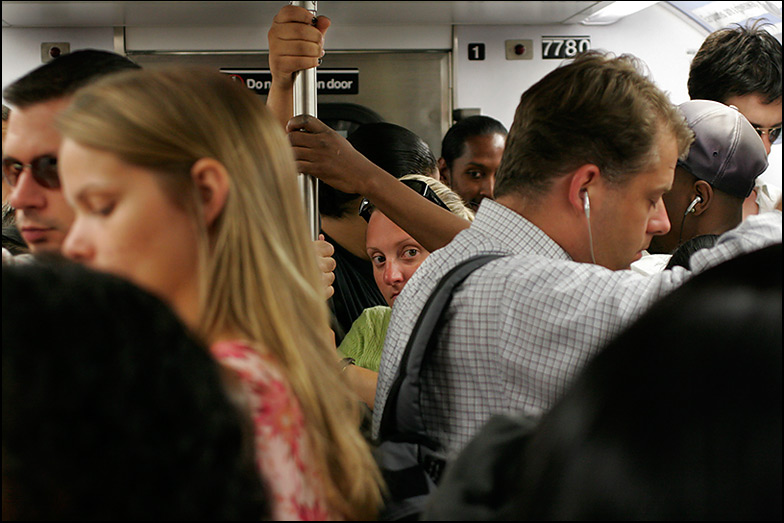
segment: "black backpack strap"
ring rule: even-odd
[[[475,270],[489,262],[502,256],[502,254],[487,254],[472,257],[450,270],[439,282],[427,301],[418,318],[401,359],[396,378],[390,390],[385,404],[379,429],[379,440],[402,437],[434,449],[439,446],[425,437],[425,425],[423,420],[420,402],[421,374],[425,358],[436,344],[434,335],[444,312],[451,300],[454,289],[459,285]]]

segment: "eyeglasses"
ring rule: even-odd
[[[56,189],[60,187],[60,183],[57,166],[57,158],[50,155],[43,155],[33,159],[30,164],[25,164],[15,158],[9,157],[2,158],[2,168],[3,176],[9,186],[15,187],[23,171],[26,167],[30,168],[31,175],[36,182],[45,188]]]
[[[445,209],[450,210],[448,206],[444,203],[427,183],[420,180],[407,179],[399,181],[411,188],[431,202],[436,204]],[[372,203],[366,198],[364,198],[361,203],[359,209],[359,215],[365,219],[365,221],[369,221],[371,215],[374,207]]]
[[[760,127],[755,125],[753,126],[756,132],[762,137],[763,134],[767,134],[771,143],[775,142],[781,134],[782,129],[782,125],[780,123],[778,126],[769,128]]]

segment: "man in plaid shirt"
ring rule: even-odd
[[[383,352],[374,415],[374,431],[378,430],[385,400],[416,318],[439,279],[459,262],[479,253],[509,254],[479,269],[455,292],[437,348],[424,370],[421,399],[428,435],[443,444],[451,455],[459,451],[493,413],[540,413],[548,409],[588,358],[655,300],[691,276],[679,269],[648,278],[626,270],[649,244],[652,236],[667,233],[670,225],[661,196],[671,188],[677,158],[688,151],[693,135],[665,95],[635,70],[632,60],[589,55],[551,73],[525,93],[515,115],[495,189],[496,201],[484,201],[472,226],[457,236],[448,246],[433,253],[412,277],[397,300]],[[730,257],[781,240],[781,213],[765,215],[724,236],[717,247],[692,260],[696,272]]]
[[[781,209],[752,218],[722,236],[714,248],[702,250],[691,258],[692,273],[681,268],[646,277],[626,269],[649,246],[652,236],[666,234],[671,227],[661,196],[671,189],[677,160],[687,153],[694,136],[679,111],[642,71],[633,56],[615,57],[592,51],[553,71],[523,94],[510,130],[495,187],[495,200],[484,199],[473,223],[428,258],[413,275],[397,299],[384,346],[375,401],[373,435],[377,435],[387,396],[409,337],[422,308],[441,277],[459,263],[477,254],[498,253],[507,255],[476,270],[454,293],[433,355],[424,363],[421,398],[426,435],[442,444],[452,458],[494,413],[539,414],[547,410],[591,356],[656,300],[696,273],[745,252],[781,242]],[[426,216],[421,202],[409,201],[390,178],[345,146],[335,155],[340,139],[317,120],[299,117],[290,121],[287,128],[311,131],[290,134],[300,169],[342,189],[362,193],[429,249],[439,247],[417,234],[416,227],[440,230],[444,213]],[[421,225],[410,226],[415,216]]]

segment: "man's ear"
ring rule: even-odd
[[[437,163],[441,180],[440,181],[451,188],[451,173],[448,167],[447,167],[445,159],[443,157],[439,158]]]
[[[702,201],[696,204],[693,209],[693,214],[696,216],[700,215],[706,211],[712,204],[714,197],[714,191],[712,186],[707,182],[703,180],[697,180],[694,184],[693,189],[694,193],[694,197],[699,196],[701,197]]]
[[[577,210],[580,214],[584,214],[585,203],[585,199],[589,197],[591,190],[599,187],[600,173],[598,166],[591,164],[584,164],[577,169],[572,173],[568,188],[568,198],[570,206]]]
[[[191,175],[198,190],[200,195],[205,219],[206,226],[210,227],[223,210],[227,199],[229,187],[229,180],[228,173],[222,163],[212,158],[201,158],[192,165],[191,170]]]

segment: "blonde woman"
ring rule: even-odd
[[[430,254],[419,242],[389,219],[368,200],[364,199],[361,204],[359,213],[368,223],[366,235],[366,251],[372,263],[375,281],[388,306],[378,306],[366,309],[354,322],[338,348],[339,355],[343,358],[345,373],[354,391],[369,408],[373,409],[377,379],[383,345],[394,302],[413,273]],[[474,213],[457,194],[444,184],[431,177],[418,174],[401,176],[400,181],[433,203],[469,222],[473,221]]]
[[[244,386],[254,422],[258,465],[274,497],[273,519],[373,519],[381,502],[380,477],[369,450],[357,428],[358,420],[332,352],[327,309],[315,254],[300,201],[295,164],[285,135],[257,95],[221,74],[199,69],[173,68],[118,74],[79,92],[58,123],[64,139],[59,158],[63,189],[77,216],[64,245],[65,254],[94,267],[125,276],[163,297],[195,331],[205,337],[218,361],[235,372]]]

